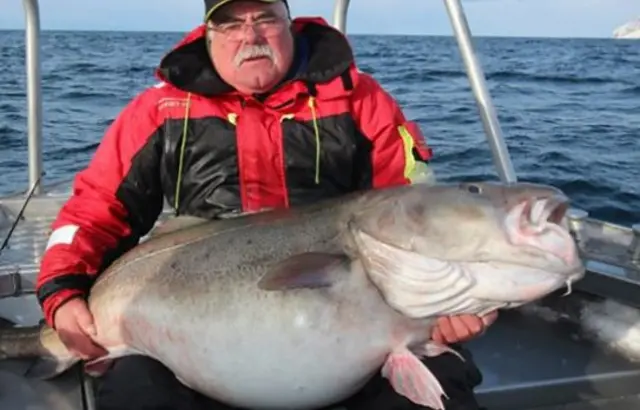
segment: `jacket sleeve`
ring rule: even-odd
[[[163,207],[163,196],[160,183],[159,159],[161,154],[160,136],[155,101],[144,91],[129,103],[110,126],[87,167],[78,173],[73,182],[71,196],[62,207],[51,227],[52,231],[41,262],[36,284],[37,296],[48,325],[53,326],[53,317],[57,308],[70,299],[77,296],[85,297],[96,276],[116,258],[136,244],[153,226]]]
[[[369,185],[373,188],[422,182],[432,182],[434,178],[429,162],[432,157],[432,150],[427,146],[425,138],[417,124],[406,119],[398,104],[381,86],[376,80],[366,73],[360,73],[358,83],[352,97],[352,107],[355,121],[359,129],[371,143],[371,181]]]

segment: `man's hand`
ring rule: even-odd
[[[443,344],[450,344],[468,341],[480,334],[497,319],[497,310],[482,317],[471,315],[465,315],[442,317],[438,318],[432,334],[432,339],[437,342]]]
[[[75,298],[65,303],[58,308],[54,316],[54,322],[55,328],[63,344],[69,349],[71,353],[85,360],[93,359],[108,354],[106,350],[94,342],[92,338],[96,333],[95,327],[93,323],[93,317],[87,306],[86,302],[80,298]]]

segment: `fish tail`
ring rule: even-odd
[[[41,331],[41,326],[31,326],[29,327],[10,327],[0,329],[0,359],[15,359],[39,357],[43,352],[43,348],[40,337]]]
[[[0,327],[0,360],[19,359],[31,359],[30,366],[24,375],[29,378],[48,379],[59,375],[75,364],[78,360],[65,346],[60,339],[56,331],[43,323],[42,325],[23,327],[12,327],[4,326]]]

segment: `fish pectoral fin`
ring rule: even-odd
[[[94,377],[100,376],[106,372],[113,364],[113,360],[108,357],[102,357],[92,360],[88,362],[84,363],[84,371],[88,374]]]
[[[335,273],[346,266],[350,260],[346,255],[312,252],[308,252],[292,256],[275,264],[258,282],[258,287],[263,290],[281,290],[301,288],[315,288],[330,287],[334,282],[336,277]]]
[[[448,398],[440,383],[430,370],[410,351],[403,347],[402,349],[392,352],[388,357],[382,369],[382,376],[388,379],[395,391],[418,405],[425,406],[437,410],[443,410],[445,409],[442,397]]]
[[[193,387],[180,376],[176,375],[174,375],[177,380],[183,385],[190,389],[193,389]]]
[[[41,357],[33,360],[27,370],[25,371],[24,376],[29,379],[46,380],[52,379],[60,375],[65,372],[79,361],[75,358],[71,358],[68,360],[59,360],[52,357]]]
[[[435,357],[445,353],[450,353],[460,358],[463,362],[467,360],[458,352],[454,349],[446,345],[431,340],[422,346],[418,349],[414,350],[417,355],[425,357]]]
[[[125,345],[108,347],[108,354],[103,356],[97,357],[84,363],[84,371],[92,376],[99,376],[105,373],[110,368],[113,363],[114,359],[130,355],[141,354],[141,353]]]

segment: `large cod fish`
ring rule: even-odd
[[[437,316],[466,313],[483,314],[502,308],[512,308],[540,298],[581,278],[585,273],[574,242],[562,221],[569,201],[557,188],[534,184],[464,183],[445,185],[413,185],[362,192],[289,210],[270,211],[221,221],[182,224],[177,219],[120,258],[96,280],[88,300],[98,330],[94,340],[110,351],[105,360],[132,354],[147,355],[167,365],[184,384],[223,403],[251,409],[314,409],[337,403],[356,392],[380,370],[397,392],[420,405],[443,410],[443,388],[419,358],[452,351],[430,340],[431,329]],[[79,360],[67,351],[52,328],[0,330],[0,358],[38,358],[48,378],[61,373]]]

